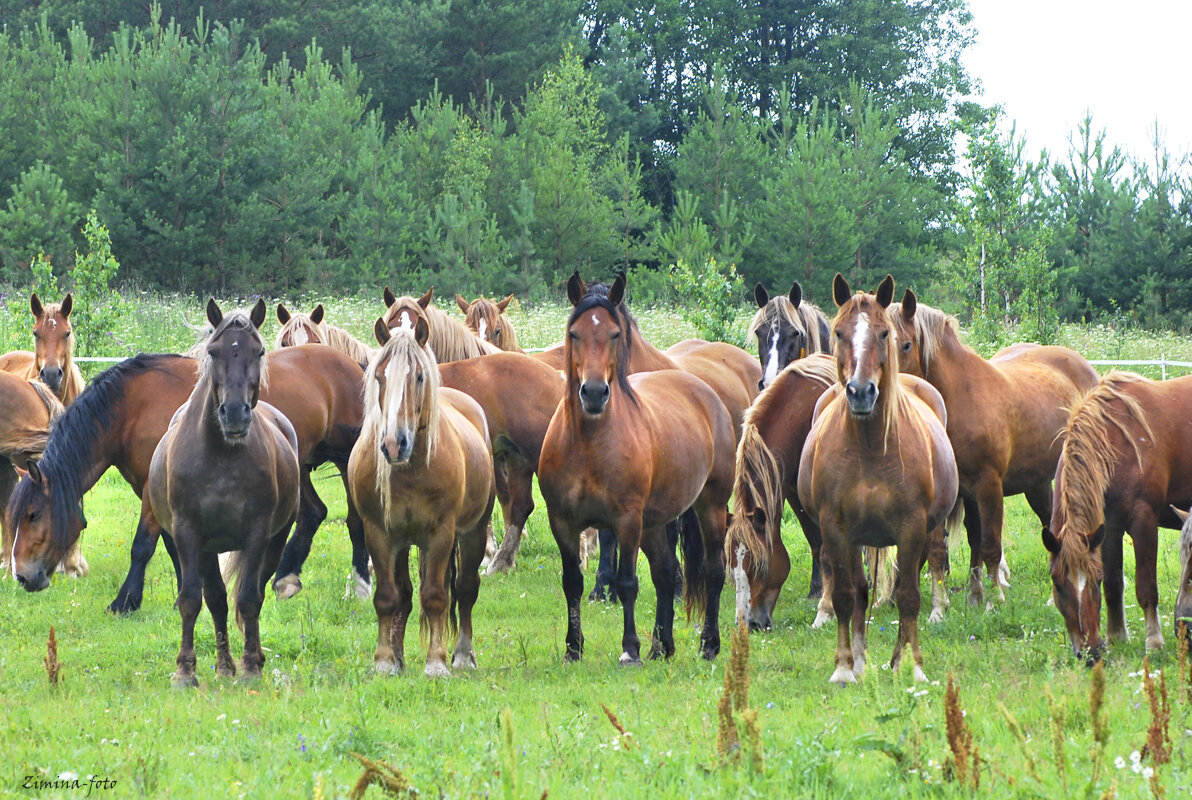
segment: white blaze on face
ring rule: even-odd
[[[309,341],[309,337],[306,329],[302,327],[297,327],[293,333],[292,338],[294,345],[306,345]]]
[[[403,405],[405,382],[395,380],[396,372],[396,359],[391,359],[387,365],[385,371],[387,391],[388,395],[386,409],[386,428],[383,438],[387,438],[391,434],[396,435],[399,411]],[[403,312],[403,318],[407,316]]]
[[[400,330],[414,330],[414,326],[408,311],[403,311],[399,319],[397,327],[390,328],[391,335]]]
[[[1076,577],[1076,588],[1078,597],[1083,594],[1087,582],[1087,578],[1083,571],[1078,570]]]
[[[763,378],[764,385],[768,386],[776,377],[779,370],[778,365],[778,347],[779,331],[776,325],[771,328],[771,335],[770,346],[767,364]]]
[[[487,319],[481,318],[479,323],[479,327],[478,336],[481,340],[486,342],[489,341],[487,334]]]
[[[51,329],[57,328],[57,323],[55,319],[50,318],[46,320]]]
[[[20,527],[19,522],[15,529],[12,550],[10,554],[10,561],[9,565],[11,569],[12,575],[15,581],[17,578],[17,573],[15,557],[15,550],[17,545],[17,541],[19,537]]]
[[[852,338],[852,345],[855,362],[855,368],[853,379],[857,378],[860,370],[862,361],[865,353],[870,326],[868,314],[864,312],[859,314],[857,324],[854,330]]]

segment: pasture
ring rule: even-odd
[[[260,622],[267,661],[259,684],[216,678],[214,636],[205,610],[195,630],[200,688],[190,692],[169,688],[180,633],[173,574],[162,548],[149,568],[143,610],[123,619],[104,611],[123,579],[139,504],[118,473],[109,472],[87,497],[88,528],[81,541],[92,575],[80,580],[57,577],[47,591],[29,596],[10,579],[0,582],[0,701],[3,705],[1,794],[23,794],[26,781],[97,777],[118,782],[95,796],[343,797],[363,771],[353,753],[395,765],[421,796],[571,797],[592,792],[607,796],[840,796],[848,792],[904,797],[967,796],[953,780],[945,718],[945,683],[953,675],[980,760],[980,789],[1007,796],[1185,796],[1192,790],[1190,684],[1181,674],[1170,612],[1179,575],[1177,533],[1160,532],[1159,587],[1166,649],[1150,657],[1152,671],[1162,670],[1170,703],[1171,762],[1144,778],[1152,759],[1140,757],[1152,719],[1142,675],[1142,621],[1133,599],[1133,550],[1126,548],[1128,644],[1113,646],[1106,660],[1108,740],[1099,748],[1090,721],[1090,671],[1072,655],[1059,613],[1045,604],[1051,589],[1037,523],[1020,496],[1007,501],[1005,539],[1012,589],[991,611],[967,606],[959,590],[942,624],[920,623],[927,686],[883,668],[895,640],[896,610],[878,609],[870,622],[870,668],[860,683],[843,691],[828,684],[835,641],[832,626],[810,631],[815,605],[804,598],[810,566],[805,542],[788,510],[784,533],[794,564],[769,633],[750,636],[749,706],[757,711],[763,762],[721,756],[717,749],[718,705],[730,659],[731,590],[721,608],[724,650],[713,664],[698,658],[698,631],[677,614],[675,659],[619,668],[621,612],[610,604],[584,604],[585,656],[580,664],[563,664],[565,621],[558,557],[539,497],[515,571],[483,579],[475,615],[477,671],[438,682],[421,677],[426,652],[413,629],[407,635],[408,671],[402,676],[374,676],[375,616],[371,603],[343,597],[350,561],[339,480],[325,467],[315,481],[331,510],[303,574],[304,592],[284,603],[267,596]],[[146,300],[114,335],[112,353],[184,349],[194,340],[179,319],[200,320],[200,304]],[[1069,326],[1060,340],[1091,358],[1190,358],[1192,343]],[[565,307],[515,310],[520,340],[530,348],[560,339]],[[644,335],[661,348],[695,333],[673,313],[637,310]],[[328,303],[328,318],[363,337],[382,308],[378,300]],[[642,559],[638,628],[643,637],[653,624],[653,591]],[[968,543],[953,540],[949,588],[964,587]],[[51,687],[43,661],[50,625],[56,630],[60,677]],[[4,314],[3,343],[18,347],[21,319]],[[59,789],[40,793],[71,798],[83,790]]]

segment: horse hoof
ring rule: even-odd
[[[482,573],[487,576],[502,573],[507,573],[513,569],[514,564],[512,559],[503,558],[501,554],[498,554]]]
[[[812,630],[819,629],[831,618],[832,614],[822,609],[818,611],[816,616],[811,625]]]
[[[630,655],[628,652],[623,652],[619,659],[619,665],[624,666],[631,666],[640,667],[642,664],[640,657]]]
[[[234,678],[236,675],[236,669],[234,665],[230,663],[224,663],[217,665],[216,672],[217,675],[222,678]]]
[[[354,599],[366,600],[371,597],[371,582],[367,579],[357,574],[353,573],[348,578],[343,599]],[[278,599],[283,599],[280,594]]]
[[[852,670],[852,672],[857,679],[859,679],[863,676],[865,669],[865,658],[862,656],[854,656],[854,664]]]
[[[453,656],[452,669],[468,669],[475,670],[477,667],[475,656],[473,652],[458,653]]]
[[[107,607],[109,612],[117,615],[126,616],[140,609],[140,602],[129,599],[123,599],[117,598]]]
[[[944,608],[933,608],[928,617],[928,623],[938,623],[943,621],[944,617]]]
[[[293,597],[301,591],[302,585],[298,576],[291,574],[277,580],[273,584],[278,600],[284,600]]]
[[[913,678],[915,682],[922,683],[927,683],[928,679],[920,666],[916,664],[913,669]]]
[[[1145,646],[1147,651],[1153,651],[1162,649],[1165,643],[1164,638],[1161,634],[1156,633],[1156,634],[1147,636]]]
[[[425,676],[429,678],[441,678],[450,677],[451,674],[445,663],[440,661],[427,662],[424,672]]]
[[[838,666],[834,672],[830,679],[830,683],[842,687],[857,683],[857,676],[850,670],[842,666]]]
[[[172,687],[176,689],[186,689],[197,688],[199,684],[196,674],[191,673],[175,673],[171,682]]]
[[[401,675],[404,671],[404,663],[396,661],[377,661],[374,665],[374,671],[379,674],[384,675]]]

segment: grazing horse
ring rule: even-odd
[[[813,353],[831,353],[831,343],[827,319],[822,311],[815,305],[804,301],[800,283],[794,282],[788,295],[770,298],[762,283],[755,285],[754,296],[759,309],[749,324],[749,335],[757,339],[762,376],[758,385],[759,390],[771,383],[790,362]]]
[[[8,505],[9,518],[20,521],[21,533],[15,552],[18,565],[49,567],[78,540],[84,524],[81,514],[82,497],[111,466],[116,468],[142,500],[153,453],[173,414],[189,397],[197,380],[197,361],[183,356],[142,354],[102,372],[56,422],[39,465],[41,481],[21,480]],[[273,351],[264,357],[271,381],[262,390],[262,398],[282,411],[296,428],[302,463],[300,509],[295,535],[283,555],[274,588],[285,598],[300,589],[299,575],[314,535],[327,513],[310,480],[310,470],[330,460],[343,474],[361,422],[360,388],[364,371],[349,358],[318,344]],[[127,614],[141,606],[146,567],[156,549],[161,527],[146,501],[132,543],[130,571],[109,610]],[[353,546],[353,589],[366,597],[370,583],[361,521],[349,495],[346,524]],[[171,537],[163,539],[177,571],[177,557]]]
[[[1099,629],[1102,582],[1108,617],[1107,634],[1111,641],[1127,640],[1123,600],[1124,588],[1122,553],[1123,535],[1128,532],[1134,545],[1136,598],[1146,620],[1146,649],[1162,648],[1164,641],[1159,622],[1156,565],[1159,527],[1180,528],[1182,522],[1170,505],[1186,508],[1192,503],[1192,451],[1187,447],[1188,413],[1192,406],[1192,375],[1159,383],[1131,373],[1112,371],[1078,403],[1070,415],[1055,476],[1056,501],[1042,539],[1049,552],[1054,604],[1064,618],[1074,652],[1096,661],[1104,651]],[[1181,582],[1175,615],[1176,621],[1192,616],[1185,575]]]
[[[15,351],[0,356],[0,371],[11,373],[26,380],[40,380],[53,392],[64,405],[68,405],[85,387],[84,379],[73,359],[74,339],[69,319],[73,306],[73,296],[68,292],[60,304],[52,303],[43,305],[36,293],[31,293],[30,308],[35,320],[33,331],[35,352]]]
[[[485,552],[485,530],[494,505],[494,477],[484,412],[472,398],[440,385],[437,366],[428,346],[429,325],[425,316],[418,315],[394,332],[379,318],[374,331],[381,347],[365,371],[365,423],[348,465],[351,492],[365,520],[366,541],[376,569],[377,587],[374,602],[379,627],[374,667],[380,672],[401,672],[405,669],[404,636],[413,594],[408,565],[411,545],[420,549],[420,629],[429,635],[425,673],[428,677],[448,676],[444,630],[450,604],[452,616],[459,601],[459,633],[452,659],[452,668],[476,668],[471,615],[480,586],[478,569]]]
[[[178,554],[181,576],[177,605],[182,619],[182,639],[173,682],[176,686],[197,686],[194,627],[205,598],[216,631],[217,674],[231,678],[236,670],[230,655],[227,626],[227,593],[218,558],[220,552],[240,551],[235,613],[244,630],[243,671],[246,677],[259,677],[265,660],[260,641],[259,617],[268,576],[272,575],[298,511],[300,465],[296,432],[284,414],[260,399],[260,384],[268,380],[264,370],[265,345],[258,329],[267,315],[263,299],[249,313],[233,311],[224,316],[213,298],[207,305],[207,317],[213,328],[197,382],[187,402],[178,409],[153,454],[147,489],[154,516],[172,537]]]
[[[373,354],[372,350],[357,339],[344,329],[326,322],[324,308],[320,302],[309,315],[298,312],[290,312],[282,303],[278,303],[276,310],[277,319],[281,325],[275,341],[275,349],[306,344],[324,344],[346,355],[363,367],[370,361]]]
[[[391,330],[413,322],[420,314],[427,320],[429,327],[429,345],[439,364],[500,352],[499,348],[493,344],[482,340],[472,333],[463,322],[449,316],[431,304],[433,297],[433,287],[420,297],[397,297],[387,286],[382,294],[386,309],[383,320]]]
[[[966,529],[971,550],[969,590],[972,605],[985,601],[980,569],[983,560],[1001,596],[1005,581],[1002,546],[1004,497],[1022,493],[1045,529],[1052,513],[1052,484],[1069,410],[1099,380],[1096,371],[1083,357],[1068,348],[1022,344],[1011,346],[987,361],[959,340],[954,318],[919,302],[908,288],[901,303],[892,304],[889,312],[898,334],[900,370],[924,378],[941,393],[949,410],[947,428],[959,471]]]
[[[887,275],[874,294],[853,293],[839,272],[834,279],[834,299],[840,309],[832,323],[838,380],[843,390],[824,397],[800,458],[797,493],[808,515],[817,521],[833,572],[833,603],[839,629],[832,683],[854,683],[863,673],[868,588],[861,564],[861,547],[897,546],[900,581],[895,595],[899,612],[898,637],[890,667],[898,668],[905,645],[912,647],[915,680],[925,680],[918,638],[919,576],[932,536],[942,537],[944,521],[956,502],[958,480],[956,465],[945,429],[943,400],[925,404],[916,394],[905,390],[899,380],[897,337],[887,310],[893,298],[894,279]],[[850,647],[850,618],[853,637]]]
[[[728,497],[731,490],[733,437],[727,410],[707,384],[681,371],[665,370],[633,375],[627,370],[640,341],[625,323],[620,308],[625,288],[625,276],[618,276],[606,296],[589,292],[577,274],[568,282],[568,296],[574,307],[566,327],[566,392],[548,427],[539,464],[539,483],[562,560],[567,626],[565,661],[579,660],[583,651],[580,604],[583,587],[578,536],[588,525],[612,529],[621,550],[615,586],[623,608],[622,664],[640,664],[640,642],[635,628],[634,611],[638,588],[636,565],[639,549],[646,553],[657,595],[657,613],[651,657],[673,656],[673,610],[675,558],[664,527],[693,507],[699,524],[681,526],[686,565],[686,597],[688,612],[701,606],[706,614],[700,640],[703,657],[713,659],[719,651],[718,609],[724,578],[723,546]]]
[[[518,345],[516,330],[504,312],[515,295],[511,294],[499,301],[494,301],[481,297],[469,303],[463,296],[456,294],[457,305],[465,316],[465,324],[480,340],[493,344],[502,351],[513,352],[524,352]]]

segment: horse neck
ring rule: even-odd
[[[939,390],[946,400],[949,392],[962,391],[971,386],[975,375],[989,366],[987,361],[961,341],[952,326],[945,323],[941,333],[937,334],[934,351],[928,360],[921,360],[921,369],[925,379]]]

